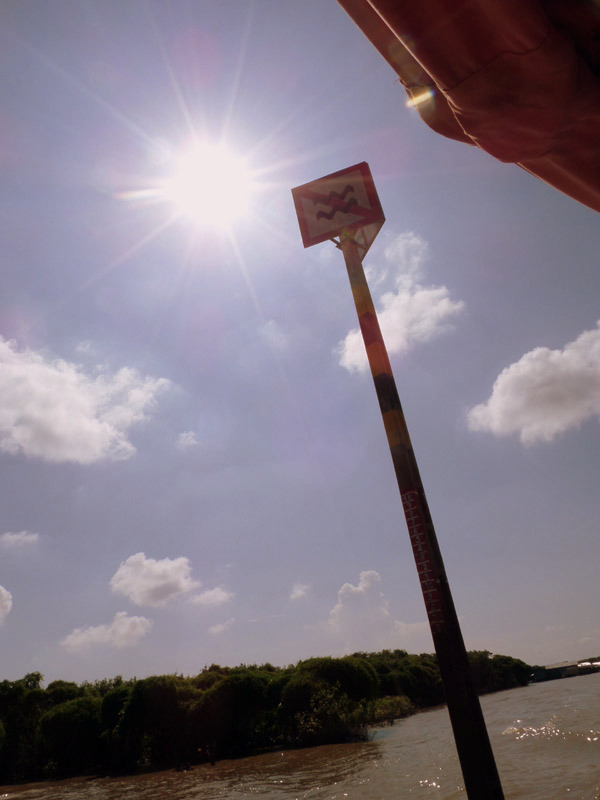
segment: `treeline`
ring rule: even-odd
[[[127,680],[120,678],[80,684],[56,679],[43,689],[41,673],[30,673],[18,681],[0,681],[0,784],[86,774],[120,774],[147,768],[188,768],[194,764],[239,756],[271,748],[301,747],[365,737],[368,725],[397,718],[444,702],[438,667],[434,654],[411,655],[400,649],[376,653],[358,653],[342,658],[313,658],[283,669],[272,665],[227,667],[212,665],[193,677],[166,675]],[[532,669],[519,660],[482,651],[469,653],[478,690],[483,693],[527,684]]]

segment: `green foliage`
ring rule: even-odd
[[[43,676],[35,671],[16,681],[0,681],[0,783],[91,773],[116,773],[150,767],[186,767],[191,764],[244,755],[267,748],[311,745],[348,741],[366,735],[366,725],[387,722],[444,701],[436,656],[431,654],[412,655],[403,650],[386,650],[375,653],[358,653],[340,658],[312,658],[282,669],[271,664],[224,667],[212,664],[193,677],[166,675],[124,681],[122,677],[81,684],[57,680],[42,688]],[[483,693],[527,684],[532,668],[517,659],[480,651],[469,654],[477,689]]]
[[[493,655],[486,651],[473,651],[468,654],[476,690],[481,694],[527,685],[533,668],[518,659],[503,655]]]
[[[68,682],[61,680],[57,680],[50,683],[46,688],[46,697],[47,705],[51,706],[55,706],[76,698],[83,694],[85,690],[73,682]]]
[[[104,768],[113,773],[121,772],[127,762],[128,749],[123,739],[123,734],[121,730],[121,724],[124,714],[124,710],[129,701],[132,689],[131,683],[125,683],[121,680],[101,696],[100,717],[102,731],[101,735],[103,751],[106,755]]]
[[[149,764],[165,766],[177,761],[178,738],[180,718],[178,703],[178,682],[174,676],[153,676],[136,682],[124,707],[118,730],[119,739],[122,745],[121,764],[124,769]]]
[[[306,746],[347,741],[363,735],[368,718],[366,705],[350,699],[339,683],[330,683],[301,671],[288,682],[283,691],[280,708],[281,726],[287,744],[295,746]]]
[[[113,732],[116,730],[123,714],[123,710],[129,699],[132,688],[129,684],[121,684],[104,694],[101,701],[101,719],[103,730]]]
[[[26,674],[19,682],[28,690],[39,689],[43,680],[43,675],[39,672],[34,672]]]
[[[379,680],[373,665],[366,660],[351,656],[339,658],[314,658],[298,663],[297,672],[315,680],[320,680],[333,685],[338,684],[344,687],[344,691],[350,699],[355,701],[372,699],[379,694]]]
[[[23,679],[14,682],[4,681],[0,682],[0,718],[5,730],[4,742],[0,751],[0,782],[8,783],[39,776],[41,767],[36,750],[39,721],[44,709],[44,691],[38,687],[43,677],[38,673],[32,673]]]
[[[430,707],[443,703],[443,692],[436,656],[431,654],[412,655],[403,650],[384,650],[378,653],[355,653],[355,657],[363,660],[369,663],[379,677],[380,695],[387,696],[406,696],[417,708]]]
[[[380,724],[386,722],[393,723],[394,720],[411,715],[415,711],[415,707],[411,701],[404,695],[398,696],[387,696],[376,699],[372,707],[369,720],[370,724]]]
[[[201,673],[192,680],[193,684],[197,689],[206,690],[210,688],[223,679],[223,675],[221,673],[211,670],[206,670]]]
[[[42,716],[40,723],[40,733],[43,741],[44,771],[47,776],[59,775],[63,776],[89,773],[97,771],[101,765],[101,744],[100,699],[89,695],[67,701],[53,708]]]

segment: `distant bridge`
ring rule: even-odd
[[[538,682],[593,673],[600,671],[600,656],[586,660],[574,661],[568,661],[541,667],[534,668],[533,675],[533,681]]]

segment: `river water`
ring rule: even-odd
[[[202,800],[263,798],[267,800],[406,800],[466,800],[447,711],[441,708],[398,721],[394,725],[373,730],[370,741],[269,754],[197,767],[188,773],[163,772],[124,778],[82,779],[15,787],[0,787],[0,798],[34,800]],[[538,684],[483,697],[482,705],[507,800],[600,800],[600,673]]]

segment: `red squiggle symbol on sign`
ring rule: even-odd
[[[354,185],[347,184],[342,192],[331,191],[328,196],[321,198],[313,198],[313,205],[321,204],[330,206],[332,210],[328,212],[320,209],[316,214],[316,219],[326,219],[331,220],[338,212],[344,214],[348,213],[351,208],[358,203],[357,198],[350,198],[345,204],[343,202],[348,194],[354,191]]]

